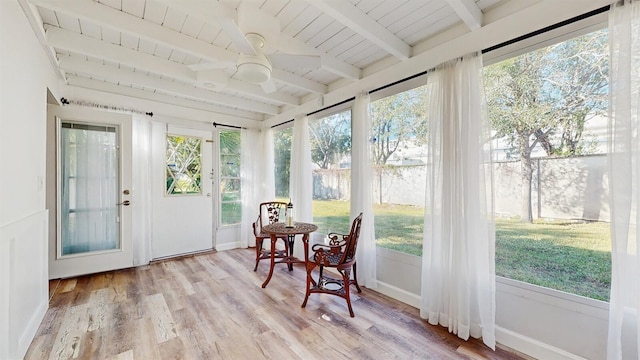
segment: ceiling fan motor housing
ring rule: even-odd
[[[264,83],[270,79],[272,68],[271,64],[263,52],[262,49],[264,45],[264,38],[258,34],[250,33],[246,35],[248,40],[251,42],[256,52],[256,55],[248,54],[240,54],[238,59],[237,70],[237,76],[242,80],[256,84]]]

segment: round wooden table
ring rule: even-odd
[[[264,226],[263,231],[270,235],[271,243],[271,248],[270,267],[268,275],[261,288],[265,288],[269,282],[272,276],[275,264],[282,263],[288,264],[289,270],[293,270],[293,263],[302,263],[306,264],[308,260],[308,253],[309,233],[313,232],[317,230],[317,226],[310,223],[298,222],[294,222],[294,226],[289,227],[284,223],[279,222]],[[288,251],[286,256],[277,262],[275,261],[276,245],[277,236],[287,235]],[[293,256],[293,252],[296,235],[302,235],[302,239],[304,248],[304,260],[301,260]]]

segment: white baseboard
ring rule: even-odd
[[[23,359],[26,354],[29,347],[36,335],[40,325],[44,318],[48,309],[48,297],[45,297],[39,307],[35,312],[24,331],[21,335],[18,341],[18,345],[16,351],[18,352],[15,357],[15,359]]]
[[[231,243],[216,244],[216,250],[218,251],[222,251],[235,249],[240,247],[238,242],[229,242]]]
[[[522,335],[496,325],[495,336],[496,334],[496,341],[500,344],[520,352],[537,359],[554,360],[585,360],[585,358],[579,356],[528,337]]]
[[[420,306],[420,297],[417,295],[404,290],[383,282],[379,281],[377,283],[377,288],[374,290],[407,304],[417,308],[421,307]]]

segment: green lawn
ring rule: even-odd
[[[609,223],[597,222],[559,221],[537,221],[532,224],[521,223],[515,218],[497,218],[496,223],[496,274],[501,276],[592,298],[607,301],[609,296],[611,265],[610,254]],[[378,246],[418,256],[422,256],[423,208],[410,206],[381,204],[374,206],[376,239]],[[338,201],[325,201],[317,200],[313,202],[314,221],[319,227],[319,232],[323,233],[334,232],[345,233],[349,231],[349,203]]]

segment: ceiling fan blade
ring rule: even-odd
[[[255,55],[256,52],[251,43],[247,39],[243,31],[239,28],[234,19],[230,18],[217,17],[217,21],[227,35],[240,53]]]
[[[272,93],[276,91],[277,91],[276,85],[273,79],[269,79],[269,80],[259,85],[261,86],[261,87],[265,93]]]
[[[273,67],[283,69],[315,69],[321,67],[321,57],[313,55],[305,55],[283,54],[273,54],[268,56],[269,59]]]

